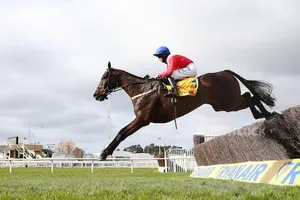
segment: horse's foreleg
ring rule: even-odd
[[[117,135],[113,140],[108,146],[108,147],[103,150],[100,156],[101,161],[106,159],[108,155],[112,155],[113,151],[117,148],[119,144],[129,136],[141,128],[148,125],[149,123],[150,122],[146,122],[144,119],[137,117],[133,120],[133,121],[119,131]]]

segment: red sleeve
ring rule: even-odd
[[[176,68],[175,67],[176,63],[176,59],[174,59],[175,57],[174,56],[170,57],[170,58],[168,62],[167,69],[166,71],[159,74],[158,75],[159,77],[164,78],[168,76],[171,76],[173,72]]]

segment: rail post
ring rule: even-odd
[[[10,164],[10,173],[12,173],[12,160],[9,160]]]
[[[51,173],[53,173],[54,167],[54,162],[52,158],[51,160]]]
[[[133,160],[134,159],[130,158],[131,168],[131,173],[133,173]]]
[[[92,160],[91,167],[91,173],[95,172],[94,171],[94,160]]]

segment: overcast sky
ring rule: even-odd
[[[134,116],[130,99],[124,91],[115,92],[107,101],[97,102],[92,96],[95,89],[110,60],[114,68],[119,68],[140,76],[147,74],[152,76],[165,70],[165,66],[152,56],[156,48],[161,45],[169,46],[171,52],[187,56],[197,64],[199,74],[227,69],[231,69],[248,79],[264,80],[273,83],[277,104],[272,110],[279,112],[290,107],[299,105],[300,95],[299,79],[300,75],[300,0],[167,0],[87,1],[54,1],[0,1],[0,144],[5,144],[7,137],[17,136],[29,138],[29,127],[31,127],[31,142],[39,141],[43,144],[56,143],[63,140],[72,140],[87,152],[99,152],[116,135],[118,131],[132,120]],[[255,122],[249,109],[233,113],[215,112],[209,105],[205,105],[178,120],[179,130],[175,130],[173,122],[166,124],[152,124],[138,131],[121,144],[120,148],[135,144],[146,145],[152,143],[158,144],[158,137],[162,138],[161,143],[183,146],[190,149],[193,144],[192,138],[195,133],[210,135],[220,135]]]

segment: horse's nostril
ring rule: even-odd
[[[95,92],[93,95],[94,99],[96,96]]]

